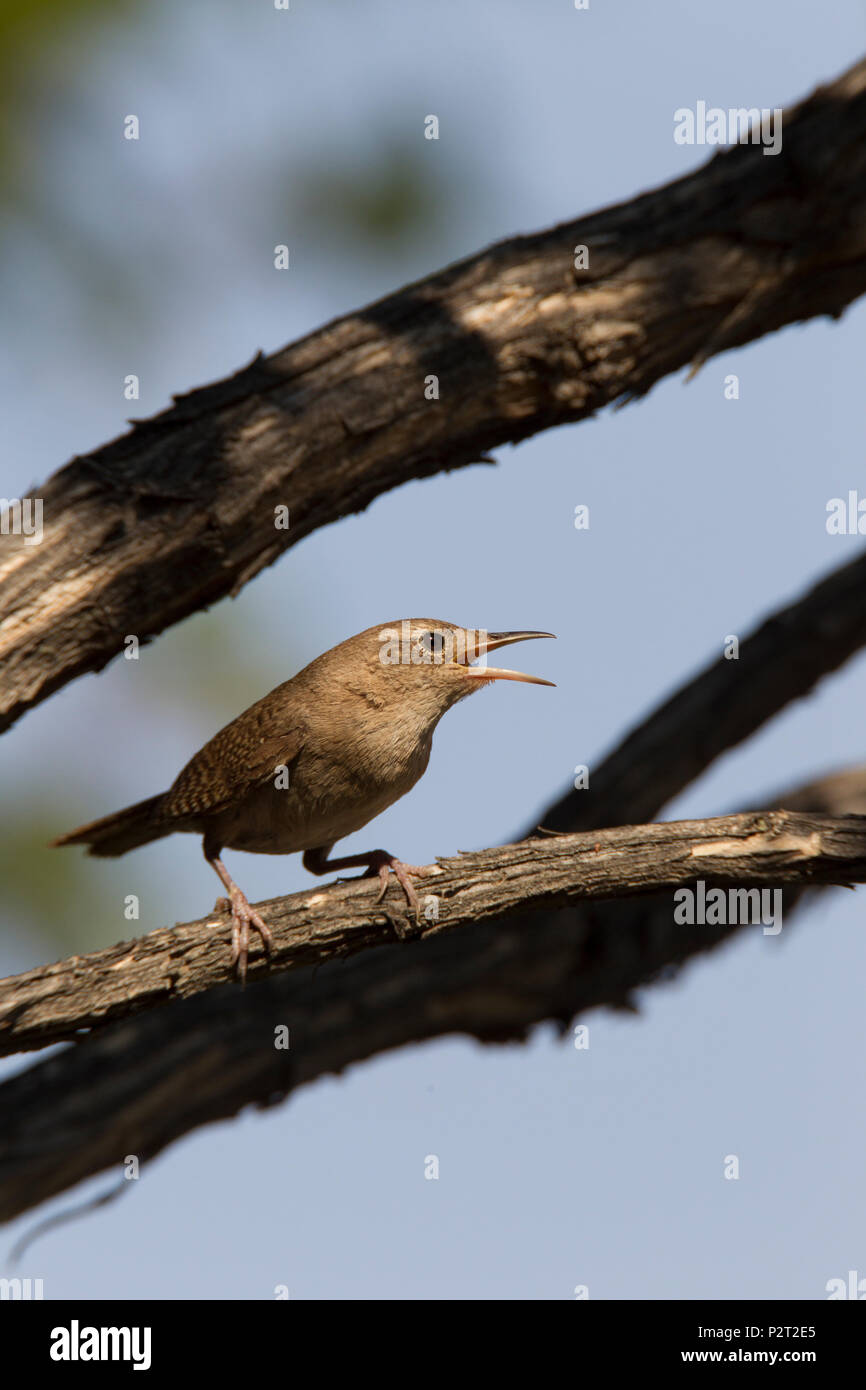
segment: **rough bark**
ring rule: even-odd
[[[121,1163],[130,1152],[147,1159],[196,1126],[235,1114],[244,1104],[273,1105],[296,1087],[388,1047],[460,1030],[490,1042],[520,1037],[537,1017],[558,1018],[564,1027],[576,1012],[600,1005],[632,1007],[628,991],[689,956],[713,948],[737,927],[676,925],[670,887],[699,878],[730,884],[843,882],[866,877],[866,817],[839,819],[777,812],[616,830],[597,836],[559,837],[450,861],[437,885],[448,894],[449,924],[420,941],[360,952],[339,968],[274,972],[241,991],[233,985],[207,990],[168,1009],[153,1007],[26,1071],[0,1086],[0,1220],[10,1219],[82,1179]],[[619,893],[624,876],[637,892],[663,883],[665,892],[630,902],[599,903],[578,915],[573,908],[502,916],[512,893],[535,881],[534,900],[543,906],[608,890],[614,863]],[[318,930],[302,925],[296,943],[314,957],[336,927],[319,918]],[[358,887],[329,890],[339,912],[358,897]],[[84,961],[85,982],[95,986],[100,963]],[[289,1028],[289,1048],[274,1045],[279,1028]],[[448,949],[455,931],[464,943],[459,955]],[[491,915],[460,925],[464,911]],[[209,949],[188,939],[181,951]],[[280,927],[280,950],[288,948],[287,932]],[[291,899],[281,912],[302,910]]]
[[[78,674],[104,667],[131,632],[146,641],[172,623],[238,589],[288,546],[407,480],[467,465],[498,446],[642,395],[671,372],[815,314],[838,316],[866,287],[866,63],[861,63],[784,116],[782,152],[767,158],[759,145],[737,145],[685,178],[628,202],[529,236],[505,241],[336,322],[224,380],[179,398],[171,408],[94,452],[74,458],[42,487],[45,533],[40,546],[0,536],[0,730]],[[574,247],[589,246],[590,269],[574,270]],[[275,529],[274,507],[290,507],[291,529]],[[425,400],[425,377],[439,377],[439,401]]]
[[[413,927],[401,908],[395,917],[375,904],[377,885],[361,880],[291,895],[258,905],[275,936],[269,963],[260,950],[250,961],[249,978],[322,964],[408,936],[423,941],[488,921],[504,927],[520,915],[597,899],[622,898],[703,881],[747,886],[841,884],[866,881],[866,819],[854,816],[843,819],[774,811],[555,836],[438,860],[423,880],[427,904],[436,907],[436,916]],[[225,929],[215,931],[213,918],[154,931],[141,938],[0,981],[0,1053],[40,1047],[73,1038],[84,1030],[160,1005],[199,994],[232,979]]]

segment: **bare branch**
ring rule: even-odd
[[[180,398],[173,407],[105,446],[66,465],[42,487],[45,533],[40,546],[0,535],[0,730],[77,675],[104,667],[131,632],[144,639],[240,587],[288,546],[405,481],[468,465],[502,445],[646,393],[662,376],[814,314],[837,315],[866,288],[866,63],[861,63],[785,115],[782,152],[766,159],[760,145],[738,144],[685,179],[580,220],[506,241],[338,321],[229,378]],[[275,529],[274,508],[290,508],[291,529]],[[589,269],[575,269],[575,246],[589,247]],[[439,400],[425,400],[425,378],[438,377]]]
[[[420,941],[360,953],[341,967],[271,973],[242,992],[236,985],[209,989],[166,1010],[153,1008],[101,1032],[0,1085],[0,1220],[7,1220],[80,1180],[121,1162],[128,1152],[147,1159],[196,1126],[232,1115],[246,1104],[271,1105],[297,1086],[399,1043],[461,1030],[489,1041],[517,1037],[539,1016],[569,1020],[575,1011],[604,1004],[629,1008],[629,989],[682,959],[718,945],[735,925],[682,926],[675,922],[670,888],[697,879],[726,884],[812,884],[866,879],[866,817],[839,819],[776,812],[615,830],[593,836],[564,836],[447,861],[435,885],[447,902],[447,918]],[[327,914],[302,905],[303,894],[271,906],[281,963],[357,945],[346,933],[358,929],[368,945],[387,936],[385,927],[356,913],[365,884],[329,889]],[[75,997],[96,1017],[105,1016],[111,953],[79,961],[80,981],[65,967],[67,1020],[72,1018]],[[179,961],[203,973],[215,949],[213,935],[197,924],[180,930]],[[662,896],[596,905],[578,917],[572,907],[528,913],[524,905],[566,904],[614,891],[642,891],[663,887]],[[6,1021],[33,1040],[39,1031],[38,971],[26,977],[20,1011]],[[153,969],[169,952],[173,933],[157,932],[139,943],[157,997],[166,979]],[[289,1027],[290,1049],[275,1047],[275,1029]],[[446,948],[455,932],[464,942],[459,957]]]
[[[591,900],[619,898],[706,881],[753,886],[844,884],[866,880],[866,817],[833,818],[774,811],[555,836],[439,860],[424,882],[437,915],[411,932],[422,941],[488,921],[503,925],[528,912]],[[192,997],[232,978],[225,930],[215,930],[213,918],[157,930],[144,937],[0,981],[0,1051],[42,1047],[155,1005]],[[272,900],[260,906],[275,937],[270,962],[260,952],[250,963],[250,979],[336,960],[406,935],[404,926],[377,907],[372,883],[356,880]]]

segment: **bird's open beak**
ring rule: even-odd
[[[515,632],[479,633],[477,647],[474,656],[483,663],[490,652],[516,642],[541,638],[553,638],[554,634],[536,631],[513,631]],[[548,680],[508,669],[491,667],[483,664],[465,667],[465,674],[469,677],[485,681],[501,679],[551,686],[556,684]]]

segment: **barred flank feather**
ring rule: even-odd
[[[52,847],[79,844],[89,845],[89,854],[101,857],[114,857],[164,836],[173,827],[160,817],[160,809],[166,794],[160,794],[63,835],[51,842]]]

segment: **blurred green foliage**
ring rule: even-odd
[[[103,14],[116,16],[119,11],[135,8],[135,0],[0,0],[0,65],[10,66],[17,62],[23,49],[53,38],[66,27],[78,25],[82,19],[96,18]]]
[[[14,170],[21,170],[26,163],[19,155],[16,137],[16,108],[30,80],[34,78],[41,62],[60,43],[75,38],[80,54],[86,54],[85,40],[90,27],[105,17],[114,21],[136,9],[138,0],[0,0],[0,170],[3,176],[0,188],[6,190],[1,196],[8,197],[9,177]],[[73,46],[70,57],[78,56]]]
[[[438,189],[432,163],[418,159],[417,146],[397,142],[384,135],[374,159],[358,164],[338,163],[334,150],[330,152],[329,167],[325,168],[321,162],[306,167],[292,181],[293,204],[299,214],[314,223],[336,239],[361,240],[388,253],[396,242],[408,241],[418,230],[429,232],[438,220],[444,192]]]

